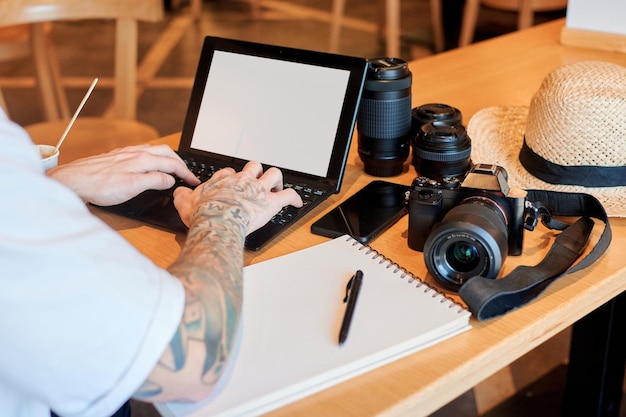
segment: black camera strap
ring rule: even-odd
[[[603,206],[596,198],[588,194],[578,193],[568,193],[540,190],[528,190],[527,201],[533,202],[527,218],[528,228],[532,229],[539,218],[548,228],[563,230],[556,238],[552,246],[543,260],[535,266],[519,266],[506,276],[496,280],[475,276],[462,285],[459,291],[460,296],[478,320],[484,320],[498,316],[523,305],[535,298],[550,284],[559,277],[588,267],[604,253],[610,244],[612,236],[609,221]],[[590,218],[596,218],[605,224],[604,230],[595,246],[582,260],[572,267],[587,245],[595,222]],[[561,216],[583,216],[571,225],[552,219],[552,215]]]

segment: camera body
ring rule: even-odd
[[[520,255],[522,251],[526,195],[526,191],[509,189],[505,168],[489,164],[475,164],[464,177],[450,177],[439,181],[420,176],[413,181],[407,200],[409,215],[408,244],[411,249],[424,252],[425,262],[429,272],[447,288],[456,290],[468,279],[475,276],[495,278],[501,268],[506,255]]]

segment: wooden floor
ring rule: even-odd
[[[155,24],[142,24],[140,28],[140,45],[138,119],[152,125],[164,136],[181,130],[202,40],[205,35],[215,35],[324,51],[328,50],[331,0],[264,0],[260,16],[252,17],[248,2],[232,0],[204,1],[201,19],[196,23],[190,16],[188,2],[180,1],[181,7],[168,12],[165,21]],[[439,417],[486,417],[551,416],[558,415],[570,335],[566,330],[433,415]],[[100,115],[106,113],[111,97],[112,56],[109,51],[114,31],[111,23],[102,21],[95,26],[77,22],[58,24],[52,30],[71,109],[76,107],[94,77],[99,76],[101,80],[84,109],[82,115]],[[6,99],[11,118],[23,126],[44,120],[35,86],[33,63],[27,58],[0,64],[0,86]],[[369,57],[384,55],[384,41],[380,38],[377,24],[379,11],[374,1],[348,0],[339,53]],[[428,0],[402,1],[402,59],[413,59],[432,54],[432,35],[429,20]],[[477,38],[483,39],[514,30],[516,19],[514,14],[486,10],[480,17]],[[445,0],[446,46],[455,48],[462,0]],[[133,402],[133,417],[150,417],[158,415],[151,406]],[[561,16],[548,13],[539,17],[539,21]],[[414,74],[414,83],[429,82]],[[622,417],[626,417],[626,405],[622,404]]]

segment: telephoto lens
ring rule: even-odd
[[[438,180],[448,177],[460,177],[465,175],[469,170],[471,166],[470,156],[471,152],[471,141],[462,123],[462,115],[459,110],[446,104],[430,103],[412,109],[412,125],[413,139],[411,143],[413,152],[412,162],[419,175]]]
[[[368,66],[360,105],[357,117],[358,145],[359,156],[364,163],[365,173],[379,177],[386,177],[400,174],[409,153],[411,132],[411,95],[412,75],[408,67],[407,62],[397,58],[377,58],[368,60]]]

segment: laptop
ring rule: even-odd
[[[248,250],[258,250],[332,194],[339,192],[345,169],[367,65],[366,59],[362,58],[209,36],[205,38],[177,153],[203,182],[217,169],[231,167],[238,171],[250,160],[260,161],[266,169],[273,166],[281,169],[286,187],[294,188],[302,197],[305,204],[302,210],[287,206],[262,228],[248,235],[245,245]],[[122,204],[103,208],[107,210],[173,231],[187,231],[173,205],[172,189],[164,191],[149,190]]]

